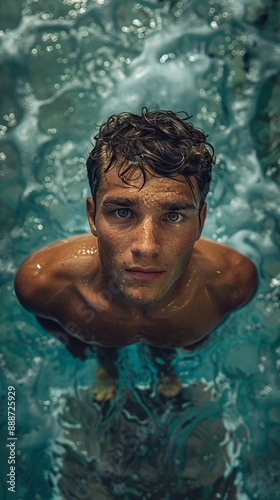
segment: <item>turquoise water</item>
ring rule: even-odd
[[[128,499],[203,499],[274,500],[280,497],[280,388],[279,299],[280,295],[279,238],[279,138],[280,124],[279,85],[279,11],[274,0],[131,1],[11,0],[1,6],[0,24],[1,98],[0,106],[1,222],[1,455],[4,465],[1,471],[0,498],[21,500]],[[165,399],[156,392],[157,376],[146,347],[138,345],[122,349],[119,364],[119,381],[116,396],[110,404],[99,405],[92,400],[91,391],[97,361],[94,353],[83,362],[72,357],[61,344],[43,331],[32,316],[21,308],[13,294],[13,276],[21,261],[32,251],[52,241],[87,231],[85,200],[88,193],[85,164],[95,127],[112,113],[127,110],[139,112],[143,105],[187,112],[194,115],[193,122],[208,133],[218,152],[214,180],[208,199],[209,211],[204,236],[233,246],[253,259],[260,270],[260,288],[251,303],[230,317],[212,336],[209,342],[193,353],[177,352],[173,367],[183,380],[184,386],[180,397]],[[7,490],[7,386],[14,386],[16,391],[16,494]]]

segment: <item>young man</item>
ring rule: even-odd
[[[148,111],[144,108],[141,115],[126,113],[111,117],[101,127],[87,162],[88,173],[92,196],[87,198],[87,212],[91,233],[59,241],[31,254],[22,264],[16,276],[15,289],[21,304],[35,314],[43,325],[57,335],[60,327],[66,333],[68,348],[79,355],[78,348],[87,344],[114,349],[138,342],[144,342],[153,348],[172,349],[178,347],[192,349],[199,345],[230,313],[248,302],[255,292],[257,284],[257,270],[249,259],[227,246],[200,238],[206,216],[206,196],[209,190],[215,153],[203,133],[188,122],[188,116],[182,118],[170,111]],[[99,371],[96,392],[97,399],[109,398],[113,395],[115,374],[110,349],[100,363],[104,366]],[[163,393],[175,395],[178,389],[161,387]]]

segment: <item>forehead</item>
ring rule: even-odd
[[[189,183],[183,175],[177,175],[171,178],[161,176],[151,172],[148,168],[146,171],[146,181],[143,186],[144,177],[139,167],[132,167],[125,176],[125,181],[119,177],[119,167],[112,167],[109,171],[101,173],[100,183],[97,190],[97,202],[101,202],[112,195],[117,196],[132,197],[140,203],[151,204],[156,204],[161,201],[171,200],[174,201],[190,201],[198,208],[200,201],[200,195],[196,180],[192,175],[189,179],[192,185],[191,189]]]

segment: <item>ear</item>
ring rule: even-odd
[[[204,225],[207,213],[207,205],[208,204],[204,203],[199,213],[199,228],[198,233],[197,240],[200,238]]]
[[[97,237],[97,232],[95,222],[96,207],[95,202],[92,197],[87,197],[86,202],[86,211],[90,227],[92,234]]]

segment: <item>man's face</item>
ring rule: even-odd
[[[204,223],[206,208],[205,204],[199,217],[199,208],[200,196],[195,179],[191,178],[194,190],[194,194],[185,178],[181,175],[176,177],[177,180],[159,176],[154,176],[147,172],[147,179],[142,189],[138,189],[142,186],[143,179],[136,168],[130,171],[133,186],[125,184],[119,177],[117,169],[113,168],[101,176],[101,181],[97,191],[96,204],[91,197],[87,201],[87,212],[92,232],[98,239],[99,254],[104,277],[107,283],[113,278],[117,286],[123,295],[137,306],[157,303],[163,299],[172,300],[187,280],[189,263],[194,244],[199,237]]]

